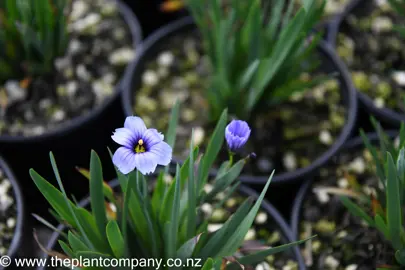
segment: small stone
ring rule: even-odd
[[[195,110],[189,108],[185,108],[181,113],[182,119],[186,122],[190,122],[196,119],[197,115],[197,112],[196,114]]]
[[[211,233],[216,231],[220,229],[223,225],[224,224],[209,224],[207,227],[208,232],[212,232]]]
[[[245,236],[244,240],[246,241],[253,240],[256,238],[256,231],[253,229],[249,229],[246,235]]]
[[[284,155],[283,160],[284,167],[288,170],[286,171],[293,171],[297,169],[297,159],[294,153],[290,152],[288,152]]]
[[[150,70],[146,70],[143,74],[142,77],[142,81],[144,85],[152,87],[158,84],[159,79],[157,75],[154,71]]]
[[[116,80],[116,76],[115,74],[110,72],[111,73],[105,73],[107,74],[103,75],[102,79],[104,83],[110,84],[114,84]]]
[[[16,222],[15,218],[8,218],[7,221],[7,227],[12,228],[14,228],[16,224]]]
[[[92,86],[93,92],[94,92],[99,102],[103,100],[107,96],[111,96],[114,91],[113,86],[110,84],[105,83],[101,80],[100,80],[92,82]]]
[[[210,184],[206,184],[204,187],[204,191],[208,194],[213,190],[213,186]]]
[[[211,215],[213,211],[213,209],[212,205],[208,203],[204,203],[201,207],[201,210],[207,215]]]
[[[193,144],[194,146],[198,146],[202,144],[204,141],[205,136],[205,132],[203,128],[201,127],[196,127],[194,130],[193,136],[192,141],[193,139]]]
[[[104,1],[101,7],[101,14],[104,16],[111,16],[117,13],[117,7],[116,3],[107,1]]]
[[[325,233],[330,233],[336,230],[336,226],[335,222],[326,220],[325,219],[321,219],[315,224],[314,229],[318,231],[318,232]]]
[[[344,230],[343,230],[339,232],[336,237],[339,239],[342,239],[348,236],[348,232]]]
[[[227,216],[227,212],[223,209],[215,209],[212,214],[211,216],[211,220],[214,222],[221,222],[225,220]]]
[[[65,69],[71,65],[71,59],[66,57],[67,58],[59,58],[55,59],[54,63],[57,70],[60,71],[64,70]]]
[[[356,157],[349,165],[349,169],[354,172],[358,174],[363,174],[365,172],[366,166],[366,165],[363,158],[361,157]]]
[[[259,264],[258,264],[255,269],[256,270],[271,270],[270,266],[267,262],[263,262]]]
[[[159,67],[157,73],[160,78],[167,78],[167,77],[169,74],[169,69],[165,67]]]
[[[39,102],[39,108],[42,110],[46,110],[50,108],[52,104],[52,103],[51,99],[45,98],[46,99],[41,99]]]
[[[162,67],[169,67],[173,64],[174,60],[174,55],[170,52],[164,52],[159,55],[157,60],[158,64]]]
[[[287,265],[284,265],[282,269],[283,270],[298,270],[298,266],[296,262],[289,260],[288,259]]]
[[[264,212],[259,212],[256,217],[255,220],[256,223],[260,225],[263,224],[265,224],[267,221],[268,217],[266,213]]]
[[[341,188],[347,188],[349,186],[349,182],[348,181],[346,178],[341,178],[339,179],[338,180],[338,186]]]
[[[46,131],[44,126],[36,126],[32,128],[31,131],[32,135],[42,135]]]
[[[259,170],[263,172],[267,172],[271,170],[272,166],[272,164],[268,159],[264,158],[259,158],[256,163]]]
[[[215,200],[216,199],[220,201],[224,200],[226,196],[224,192],[220,192],[215,196]]]
[[[356,88],[361,91],[366,91],[370,89],[372,85],[371,84],[368,77],[367,76],[364,72],[353,72],[352,75],[353,82]]]
[[[385,102],[383,98],[379,97],[378,97],[374,99],[374,103],[377,108],[384,108],[385,106]]]
[[[65,119],[66,117],[66,113],[62,110],[58,109],[60,110],[57,110],[53,113],[52,118],[55,121],[59,122]]]
[[[141,94],[137,96],[136,102],[138,109],[143,109],[148,112],[153,112],[157,110],[158,104],[156,100],[145,95]]]
[[[69,25],[69,30],[72,31],[76,31],[83,34],[88,33],[95,34],[97,31],[97,27],[101,21],[101,15],[97,13],[90,13],[85,17],[81,19],[76,20],[75,22]]]
[[[326,145],[329,145],[333,143],[333,139],[331,133],[327,130],[322,130],[319,135],[319,138],[320,142]]]
[[[340,264],[339,261],[332,256],[330,255],[328,255],[325,259],[325,265],[329,267],[329,268],[334,270],[338,268],[339,264]]]
[[[121,48],[112,52],[109,58],[109,62],[114,65],[121,66],[125,65],[132,61],[135,56],[135,53],[133,49],[131,48]]]
[[[88,81],[91,79],[91,75],[89,71],[88,71],[84,65],[81,64],[77,66],[76,70],[76,74],[78,77],[79,78],[87,82]]]
[[[76,95],[78,88],[77,82],[75,81],[69,81],[66,86],[66,92],[68,96],[72,97]]]
[[[21,101],[25,99],[27,95],[27,90],[23,88],[21,88],[18,81],[12,80],[8,80],[5,84],[5,89],[7,94],[8,102],[11,103],[18,101]]]
[[[404,87],[405,85],[405,71],[395,71],[397,72],[393,72],[391,78],[392,76],[392,78],[399,86]]]
[[[393,24],[392,20],[388,17],[377,17],[373,19],[371,28],[372,28],[373,31],[377,33],[388,32],[392,30],[393,28]]]
[[[71,39],[68,46],[68,52],[73,55],[77,54],[82,50],[83,46],[79,40],[75,39]]]
[[[26,110],[24,113],[24,118],[26,121],[30,121],[33,120],[34,116],[34,114],[32,110]]]
[[[226,207],[231,208],[235,207],[237,204],[237,200],[233,198],[229,198],[225,203]]]
[[[77,0],[72,2],[72,9],[70,13],[70,19],[73,21],[75,21],[82,17],[86,14],[88,10],[88,6],[86,2],[85,1]]]
[[[329,202],[330,198],[329,194],[325,191],[321,190],[317,190],[315,191],[314,191],[318,201],[322,204],[327,204],[325,203]]]
[[[344,269],[347,270],[357,270],[358,266],[359,265],[353,264],[349,265]]]
[[[281,240],[281,236],[279,232],[278,231],[274,231],[269,237],[267,241],[270,245],[271,243],[271,245],[276,243],[280,241]]]
[[[322,245],[322,243],[318,240],[316,240],[312,242],[312,249],[314,253],[318,253],[319,252]]]

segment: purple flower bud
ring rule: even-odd
[[[250,127],[248,125],[245,121],[239,120],[232,120],[227,126],[225,132],[225,137],[230,151],[235,152],[244,146],[249,138],[251,131]]]

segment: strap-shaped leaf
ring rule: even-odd
[[[68,235],[69,244],[71,247],[73,252],[76,253],[79,251],[88,251],[90,250],[88,246],[77,236],[70,231],[69,230]]]
[[[112,220],[107,225],[106,229],[108,241],[113,252],[116,258],[120,258],[124,257],[125,253],[125,243],[117,222]]]
[[[368,225],[372,227],[374,226],[374,222],[372,218],[361,208],[356,204],[346,197],[340,197],[340,198],[342,202],[346,207],[352,215],[362,218]]]

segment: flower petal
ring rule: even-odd
[[[145,143],[147,148],[150,148],[159,143],[162,142],[164,136],[155,129],[147,129],[143,134],[142,138]]]
[[[125,128],[117,128],[111,137],[114,141],[121,145],[125,146],[128,148],[133,148],[136,138],[133,133],[129,129]]]
[[[141,138],[143,134],[147,129],[144,122],[140,117],[134,116],[128,116],[125,121],[124,126],[126,128],[130,130],[134,135],[135,139],[139,139]]]
[[[148,152],[144,152],[146,153],[140,153],[135,155],[135,157],[136,169],[140,171],[143,175],[146,175],[152,173],[156,170],[157,165],[157,160],[158,160],[157,156],[152,153]]]
[[[172,158],[172,148],[167,143],[162,141],[162,142],[159,143],[154,145],[150,148],[148,152],[153,153],[157,158],[157,163],[160,165],[167,166],[170,162]]]
[[[121,147],[116,150],[116,151],[113,156],[113,162],[120,172],[124,174],[127,174],[134,170],[136,166],[136,158],[135,160],[136,155],[135,154],[132,150],[125,147]]]

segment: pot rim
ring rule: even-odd
[[[5,175],[11,184],[13,191],[16,206],[17,210],[16,226],[14,230],[13,238],[7,253],[7,255],[13,259],[16,255],[17,251],[21,245],[23,238],[23,231],[25,219],[25,210],[23,194],[20,185],[11,169],[8,165],[6,161],[0,156],[0,169],[4,171]],[[0,269],[4,269],[2,266]]]
[[[355,125],[357,113],[357,96],[348,71],[344,64],[337,56],[331,47],[326,42],[321,41],[319,45],[319,49],[324,56],[329,59],[340,73],[341,81],[342,85],[341,90],[347,93],[347,100],[344,105],[347,109],[346,122],[335,142],[321,155],[312,162],[309,166],[290,172],[284,172],[280,174],[276,174],[273,178],[272,183],[277,184],[284,182],[292,182],[302,180],[324,164],[333,156],[338,152],[351,135]],[[138,56],[135,62],[136,68],[132,80],[127,80],[123,87],[122,103],[126,116],[133,115],[132,107],[133,97],[132,98],[133,89],[132,84],[135,76],[141,76],[140,72],[144,59],[148,57],[150,52],[154,52],[156,46],[175,32],[180,31],[186,28],[190,28],[194,26],[193,18],[190,16],[175,21],[161,28],[145,40],[142,52],[138,54]],[[263,185],[268,181],[268,176],[254,176],[242,174],[239,178],[244,184],[252,184]],[[174,162],[181,162],[173,158]]]
[[[263,210],[270,215],[273,221],[276,228],[278,228],[288,242],[292,242],[294,238],[291,229],[288,224],[282,216],[275,207],[264,198],[260,207]],[[247,186],[242,184],[238,188],[238,192],[248,197],[252,197],[255,201],[259,196],[258,192]],[[294,245],[291,249],[293,255],[296,260],[300,270],[304,270],[304,261],[298,247]],[[46,250],[52,250],[56,244],[60,234],[54,231],[46,246]],[[90,198],[89,196],[79,202],[80,207],[84,207],[90,203]],[[112,189],[119,187],[119,181],[116,179],[113,180],[108,183]],[[61,224],[57,228],[58,231],[62,231],[67,228],[65,225]],[[50,257],[44,253],[42,258],[46,258]],[[47,269],[44,267],[42,268],[38,268],[38,270]]]
[[[367,111],[374,115],[380,120],[396,127],[399,127],[401,122],[405,121],[405,113],[400,113],[386,107],[382,108],[376,107],[371,97],[357,90],[356,89],[360,103]],[[347,16],[351,13],[362,4],[365,4],[366,0],[352,0],[346,7],[343,12],[337,15],[335,19],[331,24],[329,29],[330,33],[328,37],[328,42],[336,52],[337,44],[337,38],[340,31],[342,25]]]
[[[54,139],[54,138],[63,136],[74,131],[95,119],[104,111],[116,100],[118,99],[122,91],[122,85],[131,78],[133,71],[135,67],[133,59],[126,67],[120,79],[115,86],[115,90],[113,95],[106,99],[104,103],[98,106],[87,114],[76,117],[62,124],[51,131],[48,131],[43,134],[35,136],[22,136],[0,135],[0,143],[35,143]],[[142,44],[142,32],[140,24],[136,16],[128,6],[121,0],[108,0],[111,1],[116,1],[119,13],[122,17],[126,24],[132,37],[132,47],[139,51]]]

